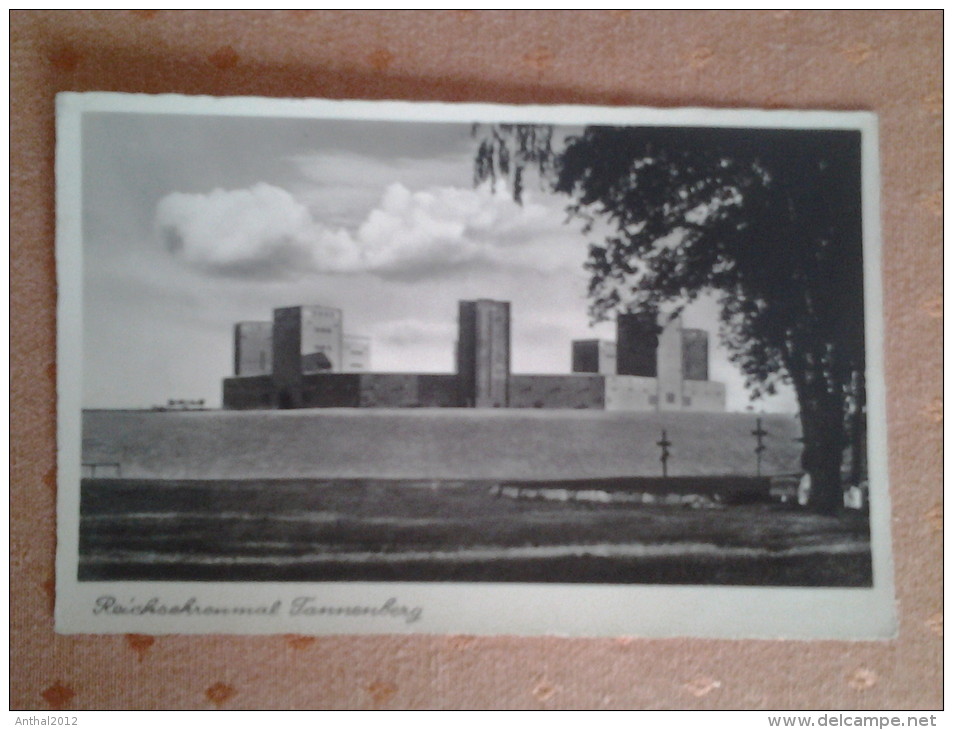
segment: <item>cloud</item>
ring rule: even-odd
[[[316,225],[307,209],[283,189],[262,183],[249,189],[228,191],[217,189],[207,194],[173,193],[162,199],[157,206],[156,225],[160,238],[171,253],[188,264],[205,271],[234,277],[272,279],[312,270],[323,260],[342,270],[348,267],[349,240],[339,233]]]
[[[455,153],[440,157],[429,157],[425,159],[411,157],[377,158],[346,150],[326,150],[320,152],[295,155],[291,160],[300,173],[310,181],[322,186],[334,187],[342,185],[353,188],[368,187],[372,181],[387,180],[399,180],[407,187],[413,189],[436,186],[464,186],[470,183],[472,172],[467,165],[461,164],[459,155]]]
[[[430,345],[451,342],[456,338],[456,325],[451,321],[429,321],[413,318],[406,318],[381,323],[374,328],[372,335],[375,343],[385,343],[393,346],[404,347],[425,344]]]
[[[326,224],[357,228],[381,200],[382,181],[400,181],[407,189],[416,190],[439,186],[466,187],[470,185],[471,173],[461,162],[458,155],[423,159],[402,157],[392,158],[378,158],[344,150],[327,150],[318,152],[293,156],[291,160],[305,181],[290,189],[296,198],[307,206],[317,218]]]
[[[311,274],[373,274],[383,279],[409,282],[444,277],[455,273],[516,267],[543,272],[578,263],[581,240],[568,237],[558,207],[528,200],[520,207],[505,193],[482,188],[435,187],[413,192],[399,182],[387,187],[377,205],[354,230],[330,227],[316,219],[307,205],[283,188],[261,182],[247,189],[225,191],[220,188],[206,194],[172,193],[158,202],[155,227],[168,252],[186,264],[208,273],[237,278],[280,280]]]

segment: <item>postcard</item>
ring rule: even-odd
[[[886,639],[896,634],[886,446],[877,123],[872,113],[524,106],[64,93],[57,98],[58,454],[57,631],[62,633],[307,634],[415,633],[811,639]]]

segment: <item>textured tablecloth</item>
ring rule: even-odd
[[[143,10],[106,12],[13,11],[11,15],[11,703],[12,709],[289,708],[503,708],[928,709],[941,707],[941,615],[942,12],[347,11],[180,12]],[[53,631],[55,516],[55,423],[54,94],[63,90],[496,102],[872,110],[881,116],[885,294],[890,475],[900,633],[895,641],[858,643],[685,640],[428,637],[235,637],[57,636]]]

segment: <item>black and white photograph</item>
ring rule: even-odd
[[[876,117],[861,113],[538,107],[66,94],[58,99],[59,460],[57,630],[70,632],[295,633],[425,632],[887,639],[894,629],[884,417]]]

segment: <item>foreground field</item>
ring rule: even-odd
[[[491,480],[385,480],[363,479],[226,480],[160,480],[86,479],[82,485],[80,580],[324,581],[339,580],[583,582],[819,586],[867,586],[871,584],[869,538],[864,514],[824,518],[774,503],[725,506],[711,502],[692,510],[683,503],[645,504],[622,500],[518,499],[502,496],[501,483]]]
[[[582,582],[816,586],[866,586],[872,582],[866,514],[824,518],[769,501],[768,481],[754,481],[754,417],[746,414],[616,413],[581,411],[438,409],[371,410],[322,409],[293,411],[159,413],[90,411],[83,416],[83,463],[114,478],[82,480],[79,573],[82,580],[319,581],[336,580]],[[791,416],[764,416],[768,433],[763,474],[792,474],[799,470],[798,422]],[[664,428],[670,442],[669,480],[661,480],[658,441]]]

